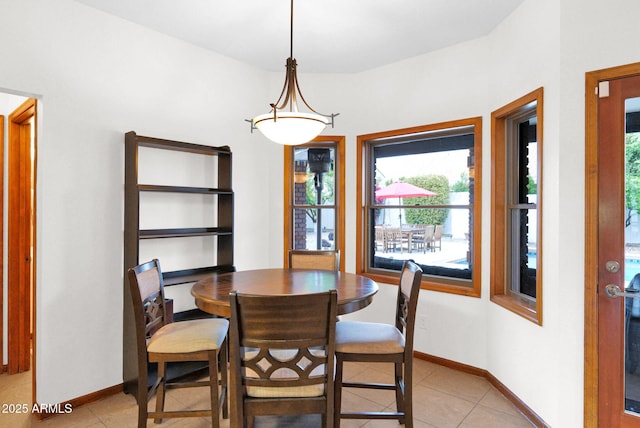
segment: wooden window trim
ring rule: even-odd
[[[294,171],[292,170],[293,160],[293,152],[295,147],[313,146],[313,143],[330,142],[336,143],[336,164],[335,177],[338,182],[336,188],[336,241],[335,246],[336,250],[340,250],[341,255],[340,262],[340,270],[344,272],[345,260],[344,262],[345,246],[345,144],[346,138],[343,136],[319,136],[306,145],[290,146],[284,146],[284,240],[283,265],[288,267],[288,255],[289,249],[293,247],[292,238],[293,233],[292,228],[292,213],[291,206],[292,178]]]
[[[421,287],[423,289],[480,298],[481,294],[481,280],[482,204],[482,117],[472,117],[474,118],[463,119],[364,135],[357,136],[357,152],[356,175],[357,184],[356,193],[356,208],[357,212],[356,223],[356,273],[370,278],[378,282],[396,284],[400,274],[389,274],[371,273],[366,271],[366,236],[365,232],[366,222],[365,185],[366,157],[367,141],[410,134],[421,133],[452,128],[474,126],[474,152],[475,160],[474,175],[476,179],[475,196],[473,211],[475,226],[473,240],[474,253],[473,258],[473,276],[470,287],[453,284],[445,279],[439,280],[434,276],[423,275]]]
[[[491,183],[492,187],[491,210],[491,233],[490,300],[502,307],[523,317],[528,320],[542,326],[543,302],[542,271],[542,219],[543,147],[543,88],[539,88],[491,113],[492,139],[491,154],[492,166]],[[507,199],[506,178],[507,170],[506,147],[506,124],[507,120],[533,101],[537,102],[536,106],[537,126],[536,132],[537,144],[537,175],[538,179],[537,188],[537,238],[536,295],[535,306],[525,300],[507,293],[506,288],[508,283],[506,267],[508,242],[509,237],[507,231]]]

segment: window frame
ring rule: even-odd
[[[491,228],[490,301],[537,324],[542,325],[543,306],[542,261],[543,211],[542,207],[543,189],[543,88],[541,87],[494,111],[491,115],[492,136],[491,159],[493,164],[491,177],[492,189],[491,216],[492,220]],[[514,121],[528,116],[528,111],[535,112],[536,120],[537,159],[536,244],[536,292],[535,303],[531,297],[512,291],[510,275],[513,267],[507,269],[511,260],[510,248],[513,235],[509,229],[510,223],[506,217],[511,214],[508,182],[517,170],[509,166],[509,146],[513,139],[513,131],[510,126]],[[536,104],[535,108],[530,106],[534,101]]]
[[[357,183],[356,206],[357,211],[356,226],[356,272],[380,282],[396,284],[401,272],[383,272],[379,270],[371,271],[367,264],[367,255],[369,244],[367,199],[368,195],[366,187],[369,179],[371,160],[368,153],[372,141],[391,138],[398,139],[406,135],[426,133],[431,133],[463,127],[473,127],[474,141],[474,166],[473,173],[475,182],[474,195],[474,201],[472,209],[474,226],[472,239],[473,251],[473,270],[470,286],[462,285],[454,278],[423,275],[421,287],[423,289],[473,297],[481,297],[481,272],[482,176],[482,117],[470,118],[387,131],[357,136],[357,158],[356,171]]]
[[[284,188],[284,213],[283,266],[288,269],[289,263],[289,250],[293,248],[293,228],[292,223],[294,206],[293,202],[294,198],[294,152],[296,148],[305,147],[311,148],[316,147],[326,147],[332,143],[335,145],[334,186],[335,226],[335,249],[340,251],[340,270],[344,272],[345,230],[345,136],[319,136],[308,143],[292,146],[284,146],[284,166],[283,170]]]

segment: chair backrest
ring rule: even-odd
[[[433,239],[435,231],[435,226],[433,225],[425,225],[424,230],[425,228],[425,239],[429,241]]]
[[[165,315],[165,300],[163,279],[159,260],[155,259],[150,261],[129,269],[128,273],[135,320],[137,341],[139,349],[146,349],[146,340],[153,332],[167,323],[167,319]]]
[[[325,270],[338,271],[340,267],[340,250],[289,250],[289,268],[294,269],[310,269]]]
[[[394,227],[385,227],[385,236],[387,240],[387,242],[394,245],[396,244],[400,244],[402,241],[403,234],[400,227],[398,227],[392,226]]]
[[[420,224],[416,224],[411,226],[411,233],[412,239],[416,240],[417,241],[423,241],[425,236],[426,226],[428,225]]]
[[[240,402],[247,396],[257,396],[298,397],[302,390],[320,391],[320,395],[325,395],[331,404],[333,400],[333,389],[335,326],[337,315],[337,294],[334,290],[318,293],[294,295],[248,295],[232,291],[230,295],[231,315],[230,319],[231,373],[236,386],[236,399]],[[274,392],[273,388],[278,388],[279,392]]]
[[[384,228],[385,233],[386,237],[391,239],[395,238],[397,233],[400,232],[400,227],[393,226],[389,226]]]
[[[384,240],[385,234],[384,226],[377,225],[376,227],[375,225],[375,240],[378,241],[382,242]]]
[[[435,227],[434,238],[435,240],[439,240],[442,238],[443,230],[443,225],[436,225]]]
[[[400,332],[404,332],[405,338],[405,354],[409,353],[411,355],[413,351],[413,339],[415,326],[417,302],[420,289],[422,274],[422,269],[412,261],[408,260],[403,263],[398,290],[396,312],[396,326]]]

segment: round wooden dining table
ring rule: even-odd
[[[280,268],[243,271],[215,274],[200,280],[193,285],[191,292],[195,299],[196,306],[205,312],[224,317],[230,317],[230,308],[229,293],[233,290],[242,293],[264,295],[284,295],[313,293],[336,289],[338,302],[338,314],[347,314],[361,309],[369,305],[378,290],[378,286],[375,281],[363,276],[350,273],[318,270],[311,270]]]

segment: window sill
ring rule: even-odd
[[[498,295],[493,295],[490,300],[494,303],[536,324],[542,325],[542,318],[534,306],[522,299],[502,294]]]
[[[453,294],[479,298],[480,294],[471,285],[471,281],[469,286],[456,284],[454,280],[443,282],[435,281],[433,276],[423,276],[421,284],[421,289],[423,289]],[[399,281],[399,273],[395,274],[391,273],[387,274],[376,272],[360,272],[359,274],[380,283],[395,285],[398,285]]]

